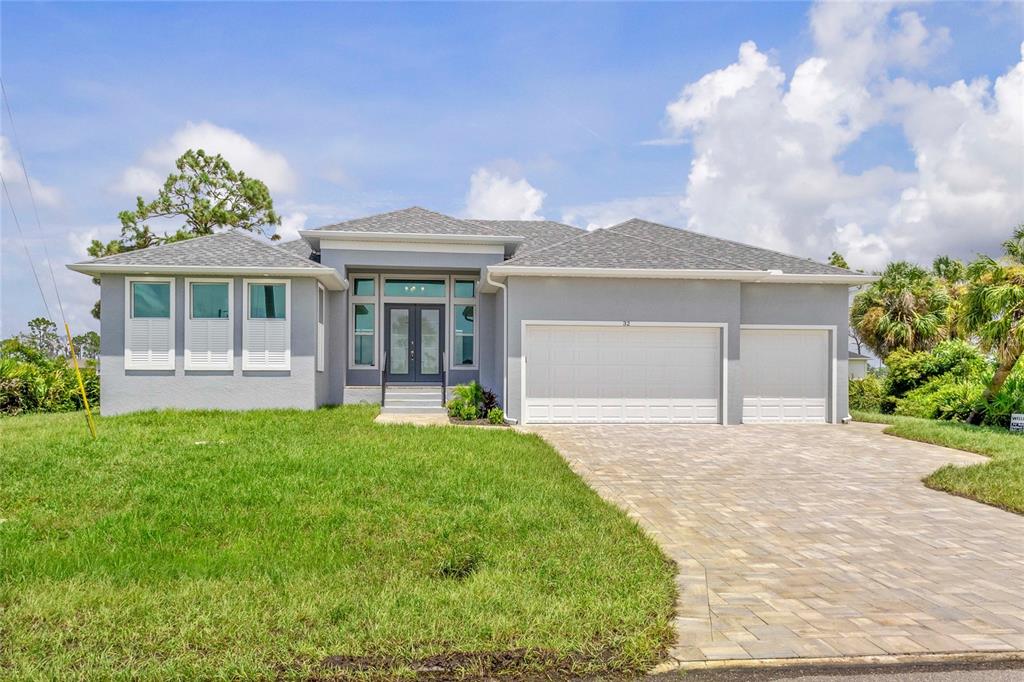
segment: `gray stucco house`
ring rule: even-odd
[[[312,408],[327,404],[381,401],[386,382],[385,409],[439,409],[442,387],[476,380],[497,394],[510,420],[527,423],[620,422],[724,423],[841,421],[846,415],[848,289],[874,278],[801,258],[637,219],[592,232],[551,221],[462,220],[416,207],[302,231],[300,240],[273,245],[236,230],[67,266],[101,279],[101,408],[104,415],[156,408]]]

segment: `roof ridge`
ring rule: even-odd
[[[731,266],[736,269],[743,270],[758,271],[753,268],[745,266],[699,251],[694,251],[685,249],[637,236],[616,231],[615,234],[618,236],[626,237],[656,245],[660,247],[686,254],[701,256]]]
[[[486,230],[485,234],[497,236],[505,236],[498,231],[467,218],[460,218],[435,211],[417,205],[414,205],[403,208],[393,210],[367,216],[362,216],[345,220],[314,228],[314,230],[328,230],[332,228],[338,228],[348,223],[364,220],[385,217],[412,211],[423,213],[446,220],[473,226]]]
[[[633,220],[636,220],[661,227],[678,231],[683,233],[695,235],[747,248],[756,249],[798,260],[811,262],[820,265],[834,268],[843,272],[847,272],[851,274],[859,274],[849,269],[839,268],[828,263],[824,263],[811,258],[796,255],[769,248],[758,246],[697,231],[686,228],[676,227],[640,218],[632,218],[607,228],[610,229],[623,225]],[[700,255],[709,255],[703,253]]]
[[[581,234],[575,235],[564,240],[528,252],[521,255],[517,255],[503,262],[502,265],[513,263],[518,259],[528,256],[534,256],[539,253],[541,253],[555,247],[563,245],[569,242],[584,238],[593,233],[593,232],[586,230],[581,230]]]

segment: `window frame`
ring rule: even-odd
[[[242,348],[242,370],[263,371],[291,371],[291,321],[292,315],[291,292],[291,283],[290,279],[260,278],[243,278]],[[284,365],[272,366],[260,363],[254,363],[249,356],[247,330],[252,323],[279,323],[284,325],[285,333],[285,353],[286,359]],[[285,288],[285,318],[251,318],[250,297],[250,288],[252,284],[261,285],[283,284]]]
[[[479,370],[479,323],[480,319],[479,288],[480,282],[479,278],[469,275],[451,275],[449,284],[448,309],[448,334],[446,368],[450,370]],[[454,364],[456,340],[456,326],[455,322],[456,306],[469,305],[474,306],[473,334],[473,356],[472,363],[468,365]],[[470,298],[455,297],[455,281],[472,281],[474,286],[474,297]]]
[[[184,338],[184,370],[234,370],[234,333],[235,311],[234,298],[234,278],[210,278],[188,277],[184,279],[185,293]],[[208,366],[194,367],[189,342],[194,319],[227,321],[228,331],[228,358],[223,366],[215,367]],[[194,318],[192,304],[192,283],[209,284],[227,284],[228,290],[228,310],[229,314],[227,318]]]
[[[349,275],[352,283],[348,306],[349,315],[348,326],[348,369],[358,370],[379,369],[380,365],[381,345],[380,337],[382,308],[380,303],[381,293],[381,278],[379,274],[362,273]],[[361,304],[373,304],[373,363],[369,365],[355,363],[356,336],[355,321],[355,306]],[[368,279],[374,281],[374,294],[370,296],[355,296],[355,283],[356,279]]]
[[[124,280],[125,298],[123,343],[124,347],[122,358],[125,370],[174,370],[176,361],[176,317],[175,294],[175,276],[126,276]],[[129,327],[135,320],[162,320],[169,319],[169,363],[138,363],[132,362],[129,350],[129,342],[131,338]],[[133,286],[135,282],[156,282],[169,284],[169,316],[165,318],[134,318],[134,307]]]

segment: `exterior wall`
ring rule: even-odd
[[[316,281],[311,278],[291,278],[291,369],[287,371],[242,371],[243,277],[234,277],[234,369],[219,371],[184,371],[185,276],[174,276],[175,316],[175,370],[124,370],[125,292],[125,277],[121,275],[102,275],[101,283],[101,415],[111,415],[150,409],[221,409],[292,408],[311,409],[317,406],[315,358],[316,336]]]
[[[740,288],[739,282],[653,279],[619,279],[511,277],[507,280],[508,294],[508,380],[506,413],[511,418],[521,420],[522,321],[528,320],[575,321],[618,321],[727,323],[728,406],[727,411],[728,423],[739,423],[742,405],[739,383]]]
[[[867,360],[850,358],[848,361],[848,375],[850,379],[862,379],[866,377],[868,365]]]
[[[848,416],[848,394],[845,382],[833,379],[830,372],[835,371],[836,379],[848,376],[847,359],[848,355],[847,340],[848,336],[849,286],[843,285],[782,284],[742,284],[741,324],[804,325],[834,325],[836,329],[832,345],[836,352],[835,368],[830,367],[829,387],[835,387],[836,415],[840,421]]]

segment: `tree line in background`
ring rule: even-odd
[[[1005,243],[1000,258],[981,256],[968,264],[944,255],[935,259],[930,270],[902,260],[889,264],[876,282],[854,296],[850,319],[852,337],[884,361],[886,368],[884,376],[873,375],[850,383],[851,407],[929,418],[962,420],[972,424],[1007,424],[1012,412],[1024,412],[1024,363],[1019,362],[1024,348],[1024,225],[1020,225]]]
[[[18,414],[24,412],[56,412],[83,409],[82,399],[66,339],[58,331],[57,324],[42,317],[30,320],[28,332],[15,335],[0,342],[0,414]],[[97,371],[100,337],[92,331],[73,337],[86,391],[90,404],[99,404],[99,379]]]

